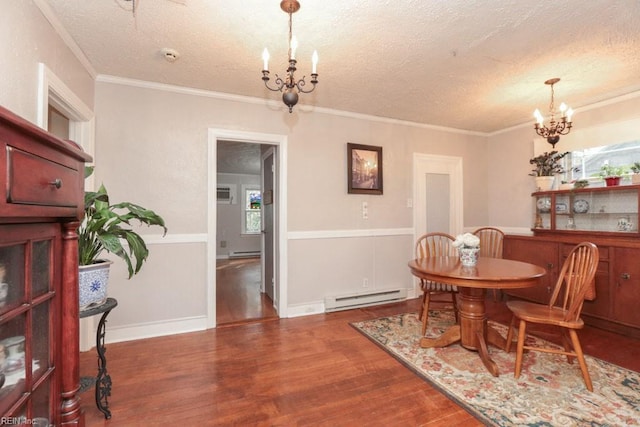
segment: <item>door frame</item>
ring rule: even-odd
[[[207,279],[206,290],[207,312],[207,328],[216,328],[216,258],[217,204],[216,200],[217,192],[217,145],[219,140],[248,143],[277,145],[276,177],[278,198],[276,200],[276,208],[278,212],[276,223],[277,233],[275,240],[276,249],[274,254],[276,267],[274,273],[276,278],[275,291],[277,298],[277,309],[279,317],[283,318],[287,317],[287,209],[287,194],[286,190],[287,176],[287,151],[288,139],[286,135],[208,128],[208,214],[208,225],[206,249],[207,258]]]
[[[95,165],[95,116],[93,110],[82,101],[66,84],[43,63],[38,63],[38,91],[36,124],[44,130],[48,130],[48,114],[49,104],[69,118],[69,139],[80,145],[84,151],[92,156]],[[95,344],[95,333],[98,323],[95,317],[80,318],[80,329],[79,333],[80,351],[89,351]],[[85,189],[94,189],[94,176],[92,175],[84,180]]]

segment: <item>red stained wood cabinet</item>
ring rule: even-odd
[[[509,235],[504,238],[504,257],[533,263],[548,269],[548,281],[533,289],[517,289],[506,291],[509,296],[543,303],[547,303],[561,267],[567,255],[574,246],[583,241],[590,241],[598,246],[600,259],[595,279],[596,291],[596,299],[592,301],[585,301],[582,311],[584,322],[605,329],[635,337],[640,337],[640,311],[638,307],[640,300],[640,239],[634,236],[612,233],[608,235],[583,233],[546,233],[541,236],[531,236]]]
[[[28,425],[46,420],[52,425],[84,425],[78,395],[79,388],[79,326],[77,228],[83,214],[84,163],[91,160],[75,143],[61,140],[0,106],[0,181],[3,194],[0,198],[0,416],[5,424]]]

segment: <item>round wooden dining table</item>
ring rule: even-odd
[[[500,375],[497,366],[488,353],[487,343],[504,350],[506,345],[506,339],[487,323],[485,299],[487,289],[510,289],[536,286],[547,271],[543,268],[529,263],[505,259],[480,257],[476,265],[472,267],[463,266],[457,256],[444,256],[414,259],[408,263],[412,275],[425,280],[454,285],[458,287],[458,300],[459,324],[453,325],[437,338],[421,337],[420,346],[424,348],[435,347],[444,347],[457,342],[467,349],[477,351],[486,368],[495,376]]]

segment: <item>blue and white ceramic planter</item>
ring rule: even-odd
[[[79,303],[80,311],[104,303],[107,298],[107,289],[110,265],[114,262],[105,260],[101,260],[95,264],[84,266],[79,266]]]
[[[465,248],[463,247],[458,249],[460,257],[461,264],[466,267],[476,266],[478,258],[480,249],[478,248]]]

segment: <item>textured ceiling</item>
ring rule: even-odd
[[[219,141],[217,145],[217,173],[225,173],[244,174],[259,175],[261,170],[261,144],[236,142],[232,141]]]
[[[640,90],[640,0],[546,0],[534,2],[515,0],[301,0],[301,9],[293,15],[293,29],[299,41],[297,77],[310,74],[312,50],[319,51],[319,83],[315,92],[302,96],[294,114],[301,114],[315,106],[480,132],[491,132],[533,121],[532,112],[536,107],[547,113],[550,93],[544,81],[555,76],[563,79],[555,87],[557,103],[564,101],[577,110],[574,121],[578,125],[580,107]],[[271,53],[270,72],[282,75],[286,67],[288,15],[281,11],[278,0],[136,0],[136,14],[131,13],[131,0],[39,0],[46,3],[88,59],[97,73],[274,100],[281,95],[263,88],[261,52],[266,46]],[[182,55],[175,63],[166,62],[160,52],[162,48],[173,48]]]

